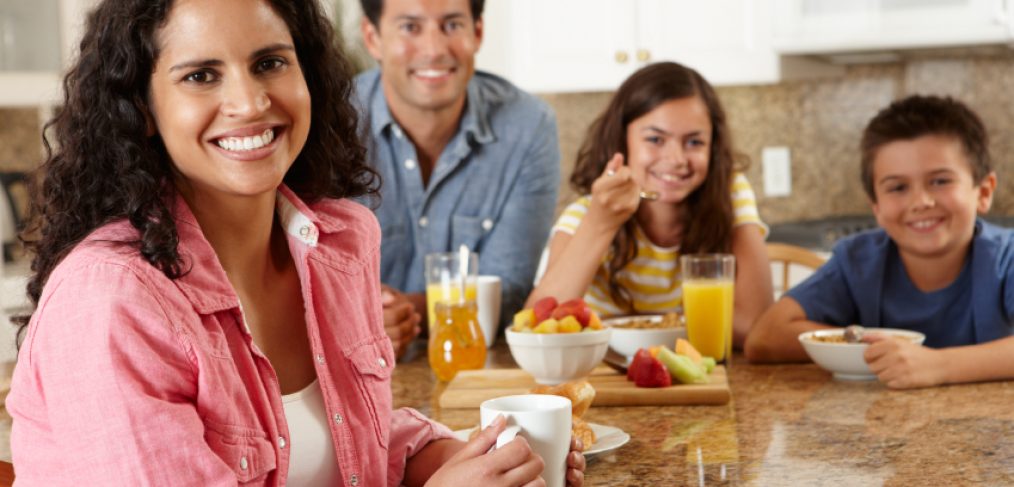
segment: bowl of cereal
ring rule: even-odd
[[[812,360],[819,366],[832,373],[834,378],[840,380],[876,380],[876,375],[871,372],[864,358],[864,352],[869,345],[865,343],[850,343],[845,340],[843,327],[838,329],[827,329],[805,332],[799,335],[798,339]],[[866,328],[865,333],[879,333],[886,334],[895,339],[910,340],[917,344],[922,344],[925,339],[925,334],[908,330],[888,328]]]
[[[609,346],[612,350],[629,359],[641,348],[646,348],[657,345],[664,345],[672,349],[677,338],[686,338],[687,334],[680,315],[676,313],[668,313],[663,315],[640,315],[617,317],[603,320],[603,325],[612,329],[612,335],[609,342]]]

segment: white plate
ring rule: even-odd
[[[627,443],[630,439],[630,435],[619,428],[589,422],[588,424],[592,429],[596,437],[596,441],[590,448],[586,449],[583,453],[586,459],[607,452],[614,450]],[[463,441],[468,441],[469,436],[476,427],[454,431],[455,437]]]

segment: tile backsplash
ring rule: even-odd
[[[988,55],[929,56],[892,64],[849,66],[841,76],[758,86],[720,87],[718,91],[728,114],[737,149],[752,161],[747,173],[758,198],[762,217],[769,223],[868,213],[868,206],[859,181],[858,142],[867,120],[893,99],[914,93],[951,95],[965,102],[982,117],[991,134],[991,150],[999,179],[992,214],[1014,215],[1014,118],[1014,54],[1001,51]],[[557,111],[564,183],[558,209],[575,198],[567,183],[578,147],[590,122],[605,108],[611,93],[583,93],[575,94],[539,94]],[[0,109],[0,171],[29,170],[42,160],[39,113],[37,109]],[[791,150],[792,194],[786,197],[768,197],[764,194],[760,155],[763,147],[786,146]]]

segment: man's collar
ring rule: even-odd
[[[497,139],[493,133],[489,119],[488,103],[485,103],[474,76],[469,82],[466,88],[466,99],[460,122],[458,132],[462,132],[467,136],[467,140],[482,144],[493,142]],[[371,130],[374,136],[379,138],[386,130],[403,130],[397,124],[390,110],[383,87],[382,72],[378,77],[375,91],[369,102],[369,115],[371,122]]]

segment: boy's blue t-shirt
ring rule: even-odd
[[[909,278],[895,244],[881,228],[849,237],[836,244],[832,258],[808,279],[786,293],[800,304],[809,320],[839,326],[858,324],[868,327],[885,327],[909,329],[927,334],[926,345],[937,348],[982,343],[1009,336],[1014,332],[1011,318],[1014,313],[1014,230],[997,227],[978,219],[969,255],[958,277],[945,288],[927,293],[918,290]]]

